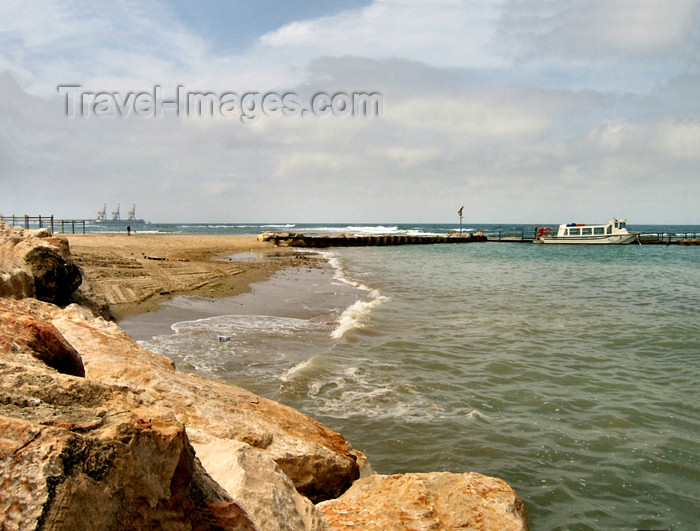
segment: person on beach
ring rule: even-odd
[[[130,236],[131,232],[131,227],[129,226],[131,225],[127,226],[127,235]]]

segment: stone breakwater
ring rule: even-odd
[[[298,233],[281,233],[267,232],[259,235],[257,240],[265,242],[273,242],[276,246],[285,247],[317,248],[338,247],[394,246],[401,245],[453,244],[460,243],[480,242],[487,241],[487,237],[482,232],[466,234],[451,234],[447,236],[435,235],[348,235],[343,234],[333,235],[317,235],[311,236]]]
[[[383,476],[375,474],[365,457],[341,436],[302,413],[227,383],[177,371],[170,360],[141,347],[114,323],[95,314],[87,307],[65,299],[75,274],[67,241],[49,234],[0,226],[0,275],[2,290],[0,303],[0,526],[4,529],[238,529],[242,530],[425,529],[528,529],[523,503],[504,481],[474,473],[436,473]],[[23,260],[35,247],[53,258],[47,268],[58,281],[56,295],[37,297],[39,269]]]

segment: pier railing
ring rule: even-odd
[[[665,233],[659,232],[657,233],[644,233],[640,235],[640,243],[645,244],[670,245],[671,244],[693,244],[697,245],[697,243],[700,238],[700,233],[693,232],[679,233]]]
[[[488,241],[509,242],[532,242],[533,237],[525,235],[525,231],[523,228],[522,230],[506,231],[487,231],[483,233],[488,237]]]
[[[9,223],[13,226],[19,226],[27,229],[44,228],[48,228],[53,232],[66,233],[70,231],[72,234],[76,234],[76,228],[84,234],[86,233],[85,228],[85,220],[73,220],[55,219],[53,215],[49,216],[30,216],[26,215],[22,216],[8,216],[0,215],[0,222],[4,222]],[[56,229],[60,227],[60,231]]]

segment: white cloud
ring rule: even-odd
[[[261,37],[260,44],[267,47],[297,50],[311,56],[333,56],[352,55],[373,58],[407,58],[437,66],[466,67],[503,64],[491,49],[500,2],[484,0],[474,2],[429,0],[421,1],[376,0],[369,6],[357,11],[350,11],[333,16],[312,20],[294,22]]]
[[[664,154],[671,159],[685,159],[700,162],[700,121],[696,119],[694,120],[681,120],[665,121],[659,124],[657,128],[657,136],[655,140],[659,148]]]
[[[536,0],[508,0],[502,11],[501,35],[508,45],[519,47],[519,56],[527,58],[554,58],[566,61],[610,60],[618,63],[622,61],[660,59],[669,54],[676,55],[685,53],[693,38],[697,38],[699,7],[698,0],[668,0],[661,2],[654,0],[568,0],[564,2],[544,2]]]
[[[590,4],[523,1],[503,6],[501,2],[378,0],[368,7],[314,20],[300,20],[263,36],[257,44],[236,54],[219,55],[216,43],[193,33],[160,4],[92,3],[42,1],[37,9],[8,0],[0,13],[0,67],[13,72],[0,78],[0,186],[0,210],[53,212],[63,216],[90,215],[105,202],[137,205],[144,218],[167,221],[443,221],[445,205],[461,197],[474,201],[469,210],[475,221],[557,221],[574,216],[576,209],[605,217],[623,212],[638,221],[697,222],[697,167],[700,150],[700,111],[695,95],[699,80],[686,65],[696,59],[690,46],[697,33],[696,2],[674,1],[674,9],[657,12],[656,3],[611,0]],[[304,98],[318,90],[378,90],[384,97],[384,116],[378,119],[302,118],[263,119],[250,126],[233,119],[161,118],[65,118],[56,84],[75,83],[110,91],[146,90],[159,83],[167,95],[181,82],[190,89],[248,91],[272,88],[296,92]],[[514,36],[504,55],[495,55],[498,36]],[[647,82],[642,90],[624,63],[627,59]],[[615,77],[618,91],[599,89]],[[585,65],[586,75],[572,76],[575,65]],[[670,179],[669,189],[657,185],[660,174]],[[516,55],[523,63],[513,66],[507,62]],[[621,19],[634,22],[619,29]]]

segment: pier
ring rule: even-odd
[[[454,233],[446,236],[438,235],[350,235],[340,234],[331,236],[327,235],[310,236],[298,233],[263,233],[257,237],[259,241],[269,241],[280,247],[299,247],[316,248],[339,247],[358,247],[439,244],[453,244],[489,241],[483,233],[465,234]]]
[[[519,243],[532,243],[535,237],[527,237],[522,234],[507,234],[499,233],[491,235],[487,235],[481,232],[443,235],[347,235],[343,234],[333,235],[306,235],[299,233],[277,233],[270,232],[260,234],[257,238],[261,241],[269,241],[280,247],[322,248],[333,247],[357,247],[442,244],[455,244],[477,242]],[[694,233],[672,234],[660,233],[656,234],[642,234],[637,244],[646,245],[700,245],[700,234]]]
[[[0,215],[0,222],[5,222],[11,224],[11,226],[19,226],[28,229],[46,228],[50,229],[52,233],[69,233],[76,234],[76,227],[82,234],[86,234],[85,225],[85,220],[73,220],[55,219],[53,215],[47,216],[30,216],[26,215],[22,216],[6,216]]]

